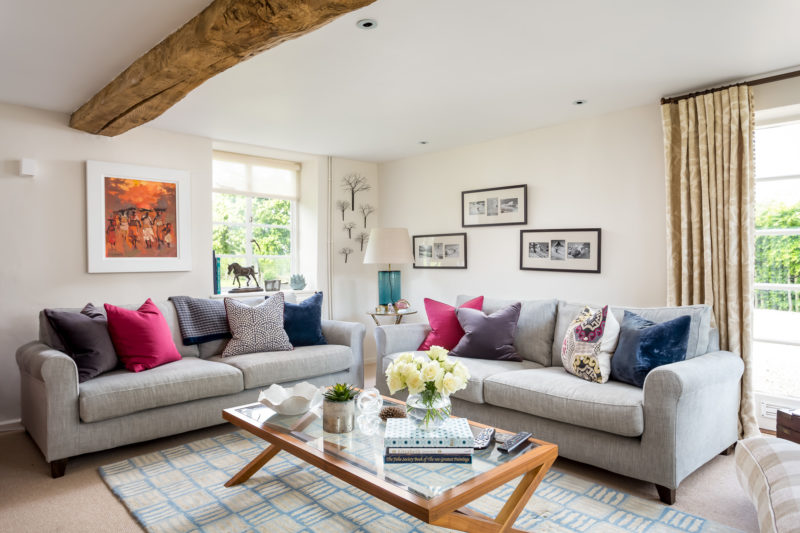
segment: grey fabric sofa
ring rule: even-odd
[[[626,309],[657,323],[687,314],[692,317],[686,361],[661,366],[648,374],[643,389],[613,380],[603,384],[589,382],[568,373],[561,367],[560,351],[566,329],[583,305],[554,300],[523,301],[514,345],[524,361],[518,362],[457,358],[467,366],[472,374],[467,387],[452,396],[453,414],[512,431],[530,431],[535,437],[558,444],[561,456],[655,484],[662,502],[674,504],[677,488],[682,480],[717,454],[731,451],[738,437],[738,412],[743,361],[736,354],[718,350],[718,338],[711,326],[711,309],[706,306],[662,308],[610,308],[620,322]],[[376,384],[383,394],[389,394],[384,374],[389,363],[401,353],[416,350],[431,329],[426,323],[379,326],[375,331],[377,350]],[[485,298],[483,310],[488,314],[514,302]],[[457,306],[469,300],[471,296],[458,296]]]
[[[174,306],[170,301],[156,303],[170,326],[175,344],[182,356],[180,360],[138,373],[118,369],[79,384],[75,362],[62,351],[63,346],[42,312],[39,317],[40,339],[18,348],[16,357],[21,377],[22,423],[50,464],[53,477],[62,476],[69,457],[179,433],[223,423],[221,409],[256,401],[260,391],[274,383],[289,386],[304,380],[321,386],[343,381],[363,387],[363,341],[366,327],[358,323],[322,320],[322,331],[328,345],[298,347],[291,351],[246,354],[225,358],[219,357],[227,341],[215,341],[189,346],[183,345]]]

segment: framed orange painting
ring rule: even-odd
[[[191,270],[190,235],[190,186],[188,173],[180,170],[93,161],[87,161],[87,204],[88,272],[134,272]]]

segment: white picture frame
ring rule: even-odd
[[[90,160],[86,164],[87,232],[88,273],[186,271],[192,270],[191,251],[191,193],[190,176],[188,171]],[[135,199],[122,216],[125,220],[124,224],[120,223],[120,217],[108,213],[119,213],[120,209],[111,212],[112,207],[120,207],[122,200],[118,201],[120,187],[139,187],[146,191],[167,191],[160,195],[155,194],[156,201]],[[129,237],[128,222],[128,213],[138,220],[139,213],[150,212],[156,220],[150,221],[151,215],[147,214],[149,230],[136,230],[138,238]],[[106,205],[107,201],[119,202],[116,206]],[[127,228],[123,239],[122,227]]]

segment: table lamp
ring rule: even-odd
[[[401,298],[401,271],[391,269],[391,264],[402,264],[413,263],[414,259],[409,234],[407,228],[373,228],[370,233],[364,259],[364,264],[388,264],[388,270],[379,270],[378,275],[379,304],[384,305],[395,302]]]

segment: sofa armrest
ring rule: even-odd
[[[412,324],[389,325],[379,326],[375,328],[375,334],[378,363],[386,355],[399,352],[416,351],[431,330],[430,326],[425,323],[410,323]]]
[[[643,401],[645,430],[642,441],[651,447],[651,456],[671,464],[664,464],[671,479],[663,484],[669,488],[676,488],[680,481],[737,440],[739,433],[740,380],[744,370],[744,363],[738,355],[724,351],[716,351],[687,360],[658,367],[648,374],[644,384]]]
[[[24,372],[36,379],[47,383],[58,381],[73,384],[77,393],[78,385],[78,374],[77,367],[73,359],[66,354],[38,341],[34,341],[21,346],[16,353],[16,359],[20,372]]]
[[[69,356],[38,341],[23,345],[16,351],[16,359],[20,370],[22,418],[23,424],[42,451],[47,461],[52,461],[68,457],[74,454],[79,440],[79,387],[77,365]]]
[[[699,393],[711,386],[726,382],[738,382],[744,372],[744,365],[742,359],[735,354],[725,351],[716,351],[682,361],[665,365],[658,367],[648,374],[644,384],[644,403],[678,399],[684,395]]]
[[[356,386],[363,387],[364,380],[363,373],[364,363],[363,344],[366,328],[362,323],[330,320],[322,320],[322,333],[328,343],[333,344],[349,346],[353,353],[353,366],[356,372]]]

